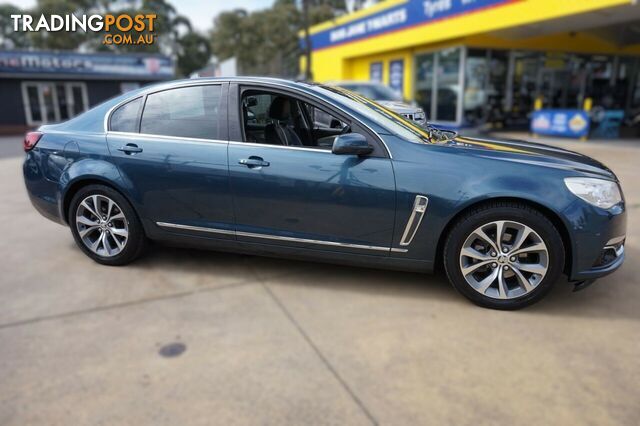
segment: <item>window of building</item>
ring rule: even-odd
[[[506,51],[479,49],[468,49],[465,62],[465,79],[463,99],[463,120],[465,125],[477,126],[489,123],[493,124],[504,123],[504,110],[508,64],[508,56]]]
[[[220,107],[221,87],[217,85],[203,85],[198,86],[178,88],[155,93],[147,96],[141,121],[140,133],[190,138],[207,139],[217,139],[219,135],[219,119],[218,112]]]
[[[62,121],[69,119],[87,110],[88,108],[88,102],[87,91],[85,83],[79,82],[57,82],[29,81],[22,83],[23,99],[27,124],[31,126]]]
[[[434,94],[433,90],[434,76],[434,54],[430,53],[418,55],[415,60],[416,66],[415,88],[416,92],[415,97],[416,101],[425,112],[427,115],[427,119],[431,121],[435,118],[432,109],[432,103]]]
[[[460,110],[462,93],[460,85],[462,57],[463,50],[457,47],[432,53],[425,53],[417,55],[415,61],[416,65],[415,88],[416,92],[415,97],[416,101],[427,114],[429,121],[449,123],[461,123]]]
[[[460,66],[461,60],[460,56],[461,49],[455,48],[441,51],[437,53],[438,60],[437,71],[437,106],[436,119],[439,121],[457,121],[457,109],[459,101],[460,83],[459,85]]]

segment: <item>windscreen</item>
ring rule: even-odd
[[[365,84],[347,83],[340,86],[348,90],[353,91],[373,100],[380,101],[402,101],[402,97],[396,92],[390,88],[383,85]]]
[[[428,143],[432,141],[429,131],[421,127],[410,120],[355,92],[349,91],[344,88],[318,85],[314,89],[357,111],[368,118],[379,123],[379,124],[395,134],[405,139],[415,143]]]

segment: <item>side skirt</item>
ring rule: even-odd
[[[269,257],[337,264],[370,268],[429,273],[433,272],[433,262],[422,260],[349,253],[311,248],[290,247],[272,244],[234,241],[211,238],[200,236],[167,232],[163,232],[162,235],[156,234],[151,238],[155,241],[166,245],[253,255]]]

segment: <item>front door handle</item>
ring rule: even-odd
[[[260,157],[254,156],[252,156],[246,159],[240,159],[238,162],[239,164],[244,165],[250,168],[256,168],[267,167],[271,164],[269,162],[265,161]]]
[[[129,143],[117,149],[122,152],[123,152],[128,155],[139,153],[143,151],[143,149],[132,143]]]

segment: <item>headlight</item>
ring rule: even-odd
[[[621,202],[622,198],[618,184],[616,182],[594,178],[576,178],[565,178],[564,180],[567,187],[571,192],[580,198],[591,204],[604,209],[607,209]]]

